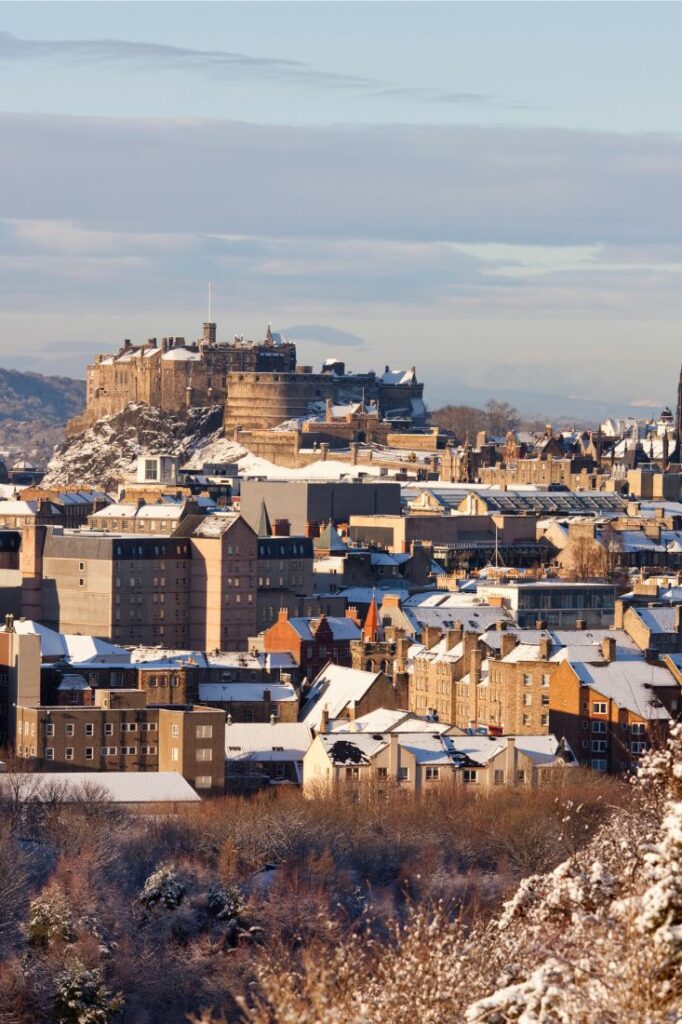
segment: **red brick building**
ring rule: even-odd
[[[288,610],[284,609],[279,612],[278,621],[263,633],[265,651],[290,653],[300,667],[302,675],[312,680],[328,662],[349,667],[352,663],[351,642],[361,639],[361,629],[353,619],[321,615],[317,618],[289,618]]]

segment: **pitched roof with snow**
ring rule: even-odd
[[[367,672],[337,665],[329,664],[318,674],[312,685],[301,711],[300,719],[312,728],[319,728],[323,710],[327,711],[330,719],[339,718],[347,707],[362,699],[381,675],[380,673]]]
[[[50,802],[55,801],[71,802],[90,801],[123,804],[134,804],[177,802],[198,802],[200,797],[182,775],[176,772],[89,772],[51,773],[22,773],[10,775],[0,775],[0,799],[6,793],[23,802]]]

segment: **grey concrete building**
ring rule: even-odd
[[[247,521],[254,529],[258,529],[263,502],[271,520],[289,520],[292,534],[305,534],[309,524],[321,525],[329,521],[336,523],[348,522],[352,515],[400,515],[400,484],[392,482],[371,480],[314,482],[306,481],[247,480],[242,481],[240,511]]]

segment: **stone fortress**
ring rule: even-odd
[[[182,337],[152,339],[137,347],[127,340],[116,354],[98,355],[86,371],[86,410],[67,424],[67,436],[75,436],[103,417],[115,415],[132,403],[141,403],[177,414],[195,407],[223,406],[225,434],[257,452],[277,440],[286,459],[285,449],[347,447],[349,443],[386,443],[389,433],[410,433],[425,428],[426,411],[423,400],[423,385],[417,381],[415,370],[351,373],[340,360],[328,359],[318,374],[310,366],[297,365],[295,344],[269,328],[262,343],[236,338],[230,343],[216,341],[216,323],[205,323],[200,340],[188,343]],[[282,435],[273,440],[275,429]]]

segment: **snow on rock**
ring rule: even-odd
[[[222,406],[190,409],[187,414],[173,414],[142,404],[130,404],[118,414],[100,420],[83,433],[67,440],[61,447],[49,463],[43,486],[73,486],[106,488],[123,475],[134,473],[138,456],[142,454],[170,454],[188,458],[209,439],[216,442],[222,423]]]

